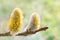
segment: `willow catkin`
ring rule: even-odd
[[[33,12],[29,20],[26,30],[29,31],[35,31],[39,29],[40,27],[40,17],[38,13],[34,12],[34,14]]]
[[[21,10],[22,9],[16,8],[12,11],[10,18],[8,26],[9,25],[8,27],[10,31],[10,34],[13,35],[19,31],[23,30],[22,29],[23,23],[23,14]]]

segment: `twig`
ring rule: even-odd
[[[29,32],[25,31],[27,32],[20,33],[17,35],[15,36],[21,36],[19,35],[23,36],[26,36],[37,33],[37,32],[45,30],[44,31],[49,28],[47,27],[43,27],[45,28],[40,28],[40,29],[33,32]]]
[[[40,28],[40,29],[33,32],[29,32],[27,31],[17,34],[16,36],[26,36],[34,34],[40,31],[45,31],[45,30],[49,28],[47,27],[43,27],[45,28]],[[0,36],[11,36],[10,33],[11,32],[6,32],[8,33],[4,33],[0,34]]]
[[[0,36],[11,36],[10,33],[11,32],[8,32],[0,34]]]

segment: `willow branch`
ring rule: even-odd
[[[44,28],[40,28],[40,29],[33,32],[30,32],[26,31],[18,34],[15,36],[26,36],[34,34],[40,31],[44,31],[48,29],[48,27],[42,27]],[[4,33],[0,34],[0,36],[11,36],[10,33],[11,32],[6,32],[8,33]]]
[[[21,33],[20,33],[15,36],[21,36],[19,35],[24,36],[26,36],[34,34],[40,31],[44,31],[48,29],[48,27],[43,27],[45,28],[40,28],[40,29],[33,32],[28,32],[28,31]]]
[[[10,33],[11,32],[8,32],[0,34],[0,36],[11,36]]]

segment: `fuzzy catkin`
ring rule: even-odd
[[[40,27],[40,17],[38,13],[34,12],[34,14],[33,12],[30,18],[26,29],[28,30],[26,31],[35,31],[39,29]]]
[[[10,33],[11,35],[12,33],[12,35],[18,32],[18,31],[22,31],[23,21],[23,14],[21,10],[22,9],[16,8],[12,11],[10,18],[9,23],[8,29],[9,27]]]

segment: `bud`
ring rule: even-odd
[[[32,12],[31,18],[30,16],[29,22],[26,29],[28,32],[33,31],[35,31],[39,29],[40,27],[40,18],[39,13],[38,15],[35,11],[33,14]]]
[[[21,10],[22,9],[16,8],[12,11],[12,14],[11,14],[9,22],[8,27],[10,31],[10,34],[13,35],[17,33],[19,30],[21,32],[22,31],[23,21],[23,14]]]

